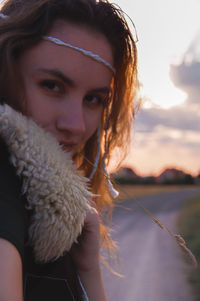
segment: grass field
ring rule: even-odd
[[[172,191],[176,191],[181,189],[185,189],[192,186],[178,185],[127,185],[123,184],[125,185],[115,185],[116,189],[120,192],[119,198],[116,200],[123,201],[124,199],[128,199],[130,198],[143,196],[148,195],[158,194],[160,193]]]
[[[189,281],[193,284],[194,290],[196,294],[197,301],[200,301],[200,195],[194,197],[187,200],[186,201],[183,207],[178,220],[178,226],[182,235],[186,241],[187,245],[196,257],[197,261],[199,265],[196,269],[190,269],[188,273],[188,277]]]

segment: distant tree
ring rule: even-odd
[[[151,176],[147,177],[142,178],[141,183],[143,184],[152,185],[150,184],[155,184],[156,182],[155,177]]]
[[[194,179],[190,174],[186,174],[184,178],[184,184],[194,184],[195,180]]]

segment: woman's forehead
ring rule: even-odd
[[[74,84],[72,85],[88,89],[105,88],[109,89],[111,81],[113,77],[113,72],[103,64],[83,54],[79,51],[74,50],[69,47],[60,46],[47,40],[42,39],[40,43],[34,46],[23,53],[18,62],[18,66],[20,71],[29,76],[39,77],[45,75],[62,74],[62,78],[66,78]],[[86,39],[77,39],[79,38],[73,36],[73,40],[66,35],[67,32],[63,32],[55,35],[64,40],[74,44],[76,41],[79,47],[86,48],[88,45],[93,53],[97,50],[97,45],[95,44],[96,38],[89,36],[84,33],[81,38],[85,35]],[[101,49],[101,57],[109,57],[111,54],[110,46],[107,42]],[[97,44],[104,44],[104,38],[101,43],[99,38]]]
[[[101,33],[96,31],[85,25],[73,23],[61,20],[54,21],[54,23],[49,33],[44,38],[58,45],[65,47],[70,47],[75,50],[79,51],[88,56],[102,63],[112,70],[114,74],[115,72],[113,65],[114,63],[112,49],[111,45],[105,36]]]

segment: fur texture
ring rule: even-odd
[[[22,192],[26,194],[27,200],[27,209],[31,209],[33,213],[29,229],[29,234],[30,242],[33,246],[36,261],[43,262],[52,261],[63,255],[64,252],[69,250],[81,232],[87,210],[91,209],[87,200],[93,196],[87,189],[87,179],[80,175],[80,172],[76,171],[71,158],[70,154],[63,151],[53,136],[40,127],[32,120],[17,112],[7,105],[0,105],[0,134],[6,142],[9,148],[11,162],[16,169],[17,173],[23,180]]]

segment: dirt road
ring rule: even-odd
[[[186,280],[186,269],[188,268],[184,263],[180,254],[179,248],[169,234],[157,226],[146,213],[141,210],[133,201],[126,201],[115,209],[113,217],[113,225],[114,231],[113,236],[114,240],[118,242],[120,262],[120,271],[124,276],[124,278],[119,278],[111,274],[107,269],[103,268],[103,277],[108,301],[193,301],[192,293],[191,289]],[[170,229],[173,233],[177,233],[176,226],[176,218],[182,204],[185,199],[200,192],[200,189],[194,188],[186,190],[168,193],[140,198],[141,203],[145,206]]]

